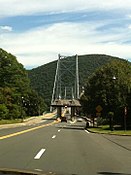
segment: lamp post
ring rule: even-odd
[[[116,77],[114,75],[112,79],[115,80],[116,80]]]
[[[114,118],[114,109],[113,109],[113,111],[111,111],[108,113],[108,116],[109,116],[109,123],[110,123],[109,125],[110,125],[110,130],[113,131],[113,118]],[[114,97],[114,93],[116,92],[114,90],[115,85],[114,84],[115,82],[113,82],[113,97],[112,98],[113,100],[112,100],[112,103],[110,103],[110,108],[112,106],[114,108],[114,99],[113,98]],[[116,76],[113,76],[112,79],[114,81],[116,80]],[[112,96],[112,95],[111,96]],[[112,103],[113,103],[113,104]]]
[[[125,107],[124,110],[124,128],[125,132],[127,128],[126,120],[127,114],[127,107]]]
[[[24,120],[23,116],[23,112],[22,107],[23,107],[24,97],[22,95],[21,100],[21,114],[22,122]]]
[[[126,132],[127,126],[126,120],[127,118],[127,107],[125,105],[124,110],[124,122],[123,120],[124,124],[124,129]],[[112,79],[115,81],[116,79],[116,77],[114,75]]]

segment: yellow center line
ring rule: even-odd
[[[2,136],[0,137],[0,141],[1,140],[15,136],[29,132],[35,130],[48,126],[50,126],[59,122],[60,121],[53,121],[52,123],[46,124],[39,126],[35,127],[25,130],[14,133],[8,135]]]

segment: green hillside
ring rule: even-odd
[[[57,62],[58,61],[54,61],[49,63],[33,69],[28,71],[31,84],[32,88],[36,90],[44,99],[47,105],[50,105],[51,98],[53,87]],[[94,54],[90,55],[81,55],[77,58],[79,58],[79,70],[80,88],[83,87],[88,76],[90,76],[96,69],[105,64],[106,64],[115,59],[120,59],[120,58],[109,56],[107,55]],[[65,58],[68,59],[74,59],[74,57],[68,57],[70,58]]]

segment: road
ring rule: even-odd
[[[90,133],[84,129],[84,124],[81,122],[71,125],[68,123],[55,123],[51,124],[52,120],[50,120],[43,123],[32,126],[0,130],[1,135],[0,136],[1,140],[0,141],[0,168],[9,168],[14,169],[35,171],[40,173],[47,172],[51,175],[53,171],[59,175],[99,175],[97,174],[106,175],[131,175],[131,137],[125,136],[117,136],[103,135]],[[22,133],[18,133],[25,129],[28,132]],[[20,134],[14,135],[16,136],[10,135],[14,132]],[[2,138],[4,135],[9,135],[9,137]],[[35,127],[36,129],[30,130],[31,127]]]

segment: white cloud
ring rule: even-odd
[[[129,24],[128,29],[131,29],[131,25],[130,26]]]
[[[115,9],[130,10],[131,8],[131,1],[129,0],[87,0],[63,0],[65,1],[59,0],[36,0],[21,0],[23,1],[17,0],[0,0],[0,17],[10,16],[23,15],[28,15],[40,13],[55,13],[72,11],[85,10],[106,10]]]
[[[107,33],[109,34],[98,33],[95,29],[103,24],[85,23],[59,23],[57,24],[53,24],[52,26],[48,26],[48,28],[40,27],[42,28],[37,28],[33,30],[20,34],[5,33],[0,39],[1,47],[5,49],[18,57],[18,60],[27,67],[28,66],[36,66],[44,64],[57,59],[57,56],[59,53],[63,55],[87,54],[92,54],[96,53],[113,55],[125,58],[130,58],[131,45],[124,45],[117,41],[123,40],[125,35],[122,35],[118,32],[117,34]]]
[[[12,27],[10,26],[0,26],[0,31],[7,32],[11,32],[12,31]]]
[[[125,16],[128,18],[131,18],[131,14],[129,14]]]
[[[34,66],[41,65],[56,59],[59,53],[64,55],[85,54],[92,54],[96,53],[113,55],[125,58],[130,58],[130,54],[131,46],[129,42],[131,35],[130,28],[131,30],[131,25],[127,22],[125,26],[128,28],[124,28],[124,26],[117,28],[118,27],[113,28],[113,25],[115,25],[115,19],[111,19],[107,21],[102,19],[104,17],[100,16],[97,22],[79,23],[70,23],[66,22],[53,24],[49,26],[42,26],[38,28],[34,28],[28,31],[21,33],[15,33],[15,25],[12,27],[8,25],[10,23],[4,24],[2,23],[0,27],[0,39],[1,47],[11,53],[17,56],[19,61],[26,66]],[[35,15],[43,13],[58,13],[76,11],[76,12],[84,10],[89,12],[90,11],[98,12],[98,10],[115,10],[115,12],[125,12],[126,19],[131,17],[130,13],[131,5],[131,0],[79,0],[27,0],[0,0],[0,17],[4,21],[4,17],[14,16],[21,15]],[[107,29],[102,32],[101,29],[97,29],[105,26],[112,25],[112,27]],[[121,44],[127,42],[127,44]]]

